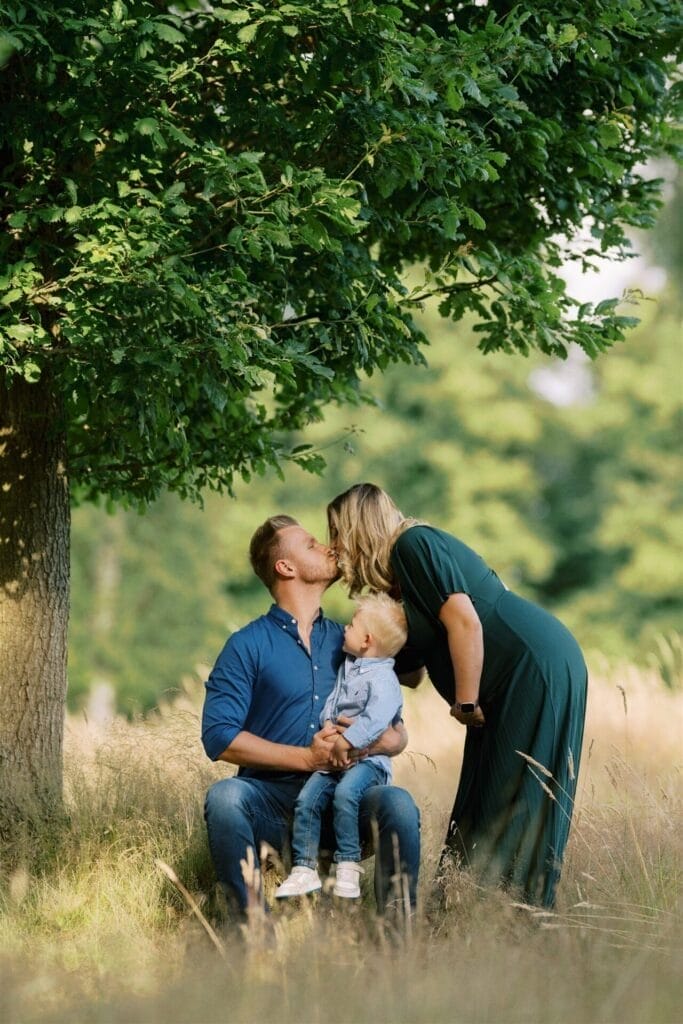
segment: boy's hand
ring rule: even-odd
[[[312,771],[326,770],[333,766],[331,757],[334,744],[338,736],[337,729],[330,721],[326,721],[322,728],[315,734],[307,752],[308,761],[307,770]]]
[[[339,769],[349,767],[352,763],[349,758],[349,752],[351,749],[351,744],[345,739],[343,735],[339,735],[332,748],[330,758],[334,767]]]

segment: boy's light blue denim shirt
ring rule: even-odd
[[[335,685],[323,708],[320,718],[321,726],[328,719],[335,723],[340,715],[355,719],[343,735],[355,749],[364,749],[372,744],[390,724],[395,724],[400,718],[402,706],[402,696],[398,679],[393,669],[394,658],[356,658],[348,654],[339,668]],[[391,778],[391,759],[383,755],[373,755],[372,760],[383,766]]]

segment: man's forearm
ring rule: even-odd
[[[367,750],[358,752],[354,749],[348,753],[351,760],[356,760],[358,756],[365,757],[370,754],[382,754],[388,758],[394,758],[408,747],[408,732],[402,722],[397,722],[396,725],[390,725],[382,734]]]
[[[276,743],[265,739],[246,731],[241,731],[217,759],[243,767],[289,771],[313,771],[310,748]]]
[[[331,749],[338,736],[337,728],[329,722],[313,736],[311,746],[303,747],[273,742],[246,731],[240,731],[217,759],[243,767],[289,771],[311,772],[331,768]]]
[[[391,726],[383,732],[381,736],[371,745],[368,751],[369,754],[382,754],[390,757],[394,757],[401,753],[407,745],[408,741],[408,736],[407,731],[403,723],[399,722],[395,726]]]

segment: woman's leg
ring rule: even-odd
[[[487,721],[485,729],[467,731],[460,781],[446,841],[447,851],[455,852],[466,866],[472,868],[482,884],[511,886],[525,900],[552,908],[570,825],[582,741],[586,678],[581,664],[569,663],[564,674],[557,669],[548,681],[540,675],[532,657],[521,663],[496,707],[486,710]]]

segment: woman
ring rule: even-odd
[[[337,549],[341,574],[352,597],[364,588],[387,592],[403,601],[408,623],[408,647],[397,658],[398,674],[412,673],[411,685],[417,685],[424,665],[436,689],[451,707],[451,715],[468,727],[460,781],[445,843],[486,883],[510,886],[530,902],[552,908],[570,825],[583,733],[587,680],[586,666],[576,640],[556,618],[508,590],[497,576],[473,550],[450,534],[412,519],[405,519],[388,494],[373,484],[358,484],[334,499],[327,508],[330,542]]]

